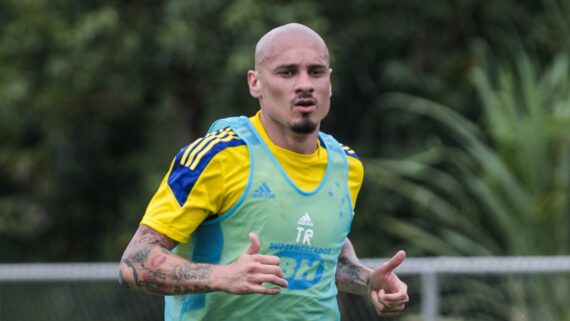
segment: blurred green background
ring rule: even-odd
[[[294,21],[306,24],[320,33],[330,47],[333,70],[333,109],[322,128],[357,151],[364,162],[366,176],[351,234],[360,257],[384,257],[403,247],[412,256],[453,255],[547,255],[570,254],[570,72],[568,58],[570,47],[570,2],[562,0],[368,1],[332,1],[190,0],[140,1],[0,0],[0,262],[27,262],[118,261],[177,150],[203,134],[212,120],[232,115],[252,115],[259,108],[247,91],[245,73],[252,66],[254,46],[261,35],[275,26]]]

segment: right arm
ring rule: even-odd
[[[250,247],[233,263],[226,265],[221,265],[191,262],[170,252],[178,243],[148,226],[141,224],[124,252],[119,269],[119,282],[128,287],[156,294],[169,295],[223,291],[236,294],[248,294],[252,293],[271,294],[280,294],[280,287],[287,287],[287,281],[283,279],[283,274],[279,267],[279,257],[258,254],[260,246],[259,240],[255,234],[250,233]],[[260,284],[264,282],[268,282],[279,287],[266,288]]]

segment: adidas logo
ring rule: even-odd
[[[306,213],[298,220],[297,224],[299,225],[306,226],[313,226],[313,222],[312,222],[310,217],[308,213]]]
[[[253,198],[270,199],[274,199],[275,195],[270,189],[266,182],[263,182],[260,186],[251,193],[251,197]]]

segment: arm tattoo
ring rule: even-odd
[[[152,248],[148,247],[143,247],[135,251],[131,256],[131,261],[136,264],[141,264],[144,268],[144,264],[147,260],[149,254]]]
[[[212,269],[212,266],[207,264],[193,263],[188,262],[175,267],[174,279],[178,281],[190,280],[199,281],[208,281],[210,277]],[[203,285],[197,284],[186,288],[189,292],[194,293],[200,293],[212,291],[208,285]]]
[[[368,285],[368,277],[370,272],[366,267],[361,264],[357,258],[353,248],[347,238],[347,242],[343,248],[337,262],[336,277],[336,283],[340,290],[343,291],[363,295],[367,293]]]
[[[123,264],[128,266],[132,271],[134,280],[135,280],[135,283],[138,283],[138,276],[136,272],[136,270],[132,263],[131,264],[130,260],[123,258],[120,264],[123,265]],[[120,270],[119,275],[119,283],[124,287],[129,287],[129,285],[124,275],[122,270]]]
[[[128,272],[133,274],[131,284],[141,290],[163,295],[189,293],[200,293],[212,291],[209,284],[212,266],[208,264],[194,263],[184,260],[169,251],[177,245],[175,241],[148,227],[141,224],[129,245],[121,261],[121,265],[128,268]],[[122,270],[118,278],[121,284],[128,286],[127,279]]]
[[[355,284],[360,285],[367,286],[367,281],[364,277],[362,273],[362,266],[357,265],[352,262],[348,257],[344,256],[340,256],[338,261],[337,274],[338,275],[337,280],[342,283],[347,284]]]
[[[140,225],[140,226],[131,243],[134,245],[139,244],[149,244],[160,245],[165,248],[169,250],[173,249],[177,244],[175,241],[145,225]]]
[[[208,278],[211,272],[211,268],[208,265],[195,263],[194,264],[190,263],[186,263],[175,267],[175,280],[183,280],[187,279],[192,280],[203,280]]]

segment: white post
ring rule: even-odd
[[[433,272],[421,273],[422,284],[421,301],[422,316],[424,316],[424,321],[437,321],[439,314],[439,294],[438,285],[437,274]]]

